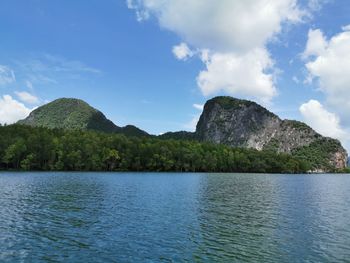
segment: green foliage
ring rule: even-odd
[[[183,140],[196,140],[196,134],[194,132],[180,131],[178,132],[168,132],[158,136],[158,138],[162,139],[166,139]]]
[[[28,118],[19,122],[21,124],[43,127],[52,128],[75,129],[90,129],[100,131],[111,132],[119,128],[110,121],[99,111],[95,109],[85,102],[78,99],[63,98],[56,100],[38,108],[32,112]]]
[[[204,110],[208,110],[212,108],[215,104],[219,104],[222,108],[230,110],[239,109],[247,107],[255,107],[255,111],[259,113],[273,117],[276,117],[276,115],[269,111],[265,108],[252,101],[239,99],[227,96],[218,96],[210,100],[208,100],[204,107]]]
[[[264,150],[267,151],[277,152],[279,147],[279,142],[276,138],[272,138],[264,147]]]
[[[217,103],[222,107],[226,109],[230,109],[239,108],[243,106],[247,106],[254,105],[255,103],[251,101],[246,100],[242,100],[234,98],[227,96],[219,96],[212,99],[207,102],[208,104]]]
[[[336,171],[339,173],[350,173],[350,167],[348,167],[341,170]]]
[[[82,100],[69,98],[61,98],[40,107],[35,110],[25,119],[18,122],[18,124],[22,124],[37,127],[46,127],[52,129],[59,128],[57,129],[80,130],[95,130],[93,131],[120,133],[132,136],[150,136],[148,133],[132,125],[128,125],[124,127],[119,127],[105,117],[103,113],[92,107]]]
[[[302,147],[297,149],[292,153],[295,157],[306,161],[310,163],[312,169],[324,169],[330,171],[334,171],[334,167],[332,165],[329,161],[330,154],[337,152],[341,147],[341,145],[339,141],[329,138],[322,137],[312,143],[308,146]]]
[[[294,120],[284,120],[285,124],[286,123],[293,128],[298,130],[303,131],[311,130],[311,128],[309,126],[302,122]]]
[[[140,129],[133,125],[127,125],[127,126],[119,128],[117,131],[119,133],[126,134],[124,135],[131,136],[151,136],[148,133]]]
[[[39,127],[32,127],[21,125],[0,126],[0,169],[27,170],[64,171],[164,171],[193,172],[239,172],[294,173],[306,172],[311,167],[308,163],[289,155],[249,149],[237,148],[194,141],[176,140],[168,140],[151,137],[128,137],[121,134],[117,134],[78,130],[50,129]]]

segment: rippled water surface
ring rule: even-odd
[[[264,175],[242,174],[168,174],[136,173],[0,173],[0,262],[221,262],[350,262],[350,176],[342,175]]]

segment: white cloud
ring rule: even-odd
[[[318,29],[314,30],[310,29],[308,33],[308,39],[307,43],[306,48],[303,54],[303,58],[306,59],[311,56],[316,56],[320,55],[325,52],[325,51],[327,47],[327,41],[324,36],[322,31]]]
[[[342,29],[344,31],[350,31],[350,25],[345,25],[347,26],[343,26]]]
[[[130,0],[126,0],[127,6],[130,9],[134,9],[136,14],[137,20],[138,21],[140,22],[148,19],[149,17],[150,16],[148,11],[144,9],[143,9],[139,6],[138,1]]]
[[[158,19],[160,26],[176,33],[184,39],[188,43],[199,48],[207,48],[220,51],[244,50],[247,51],[263,45],[281,31],[281,24],[284,22],[297,22],[301,20],[303,15],[297,5],[297,0],[247,0],[243,1],[221,0],[219,1],[207,0],[129,0],[127,2],[129,8],[136,10],[137,14],[146,14],[143,19],[153,15]]]
[[[173,47],[172,51],[176,58],[180,60],[186,60],[194,55],[194,52],[190,49],[186,43],[182,43]]]
[[[198,110],[201,110],[202,111],[204,107],[204,105],[202,104],[193,104],[193,107]]]
[[[197,55],[205,65],[206,69],[200,72],[197,78],[198,85],[203,94],[207,96],[220,92],[224,92],[234,95],[253,97],[265,101],[269,101],[277,94],[274,75],[274,65],[266,46],[268,42],[275,39],[285,23],[299,23],[307,14],[298,7],[297,0],[247,0],[243,1],[223,0],[218,1],[206,0],[127,0],[128,7],[136,11],[138,20],[144,20],[153,15],[157,19],[161,27],[176,33],[185,42],[173,48],[173,52],[178,59],[186,59],[191,56]],[[191,51],[186,43],[192,46],[196,51]],[[317,1],[313,1],[311,5],[315,6]]]
[[[32,109],[27,108],[25,105],[12,98],[10,95],[3,95],[3,96],[0,100],[0,123],[3,124],[11,124],[16,122],[21,119],[23,119],[28,116]]]
[[[0,86],[10,84],[16,81],[15,75],[13,69],[12,71],[9,67],[2,65],[0,65]]]
[[[327,41],[324,37],[321,41],[319,30],[318,36],[319,42],[323,42],[324,48],[318,48],[312,49],[311,55],[315,55],[308,58],[306,65],[309,74],[312,79],[317,79],[320,85],[320,89],[326,96],[328,105],[332,107],[341,117],[344,123],[350,124],[348,120],[350,116],[350,31],[344,31],[332,37]],[[314,42],[315,34],[309,34],[309,38],[308,42]],[[306,55],[308,49],[306,47]]]
[[[310,101],[301,105],[299,109],[306,123],[310,125],[314,129],[322,135],[338,139],[344,142],[346,141],[349,134],[341,127],[340,123],[340,119],[337,115],[326,110],[320,102],[316,100],[310,100]]]
[[[344,31],[350,31],[350,25],[345,25],[347,26],[343,26],[341,29]]]
[[[206,66],[206,70],[201,71],[198,76],[197,81],[198,85],[205,96],[217,93],[222,91],[231,95],[254,96],[263,102],[267,102],[278,93],[277,92],[274,82],[272,72],[268,73],[268,70],[273,70],[273,62],[268,52],[264,49],[260,48],[244,54],[226,53],[217,53],[206,55],[208,60],[204,61]]]
[[[15,93],[19,99],[23,102],[31,104],[35,104],[39,102],[39,98],[27,92],[23,91],[20,92],[16,91]]]

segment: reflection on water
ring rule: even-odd
[[[0,262],[194,262],[343,262],[350,259],[350,212],[349,208],[350,194],[350,177],[338,175],[275,175],[231,174],[199,174],[65,173],[1,173],[0,181]]]

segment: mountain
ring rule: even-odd
[[[282,120],[276,115],[254,102],[245,100],[241,100],[229,97],[217,97],[210,100],[205,104],[203,112],[196,127],[196,134],[200,140],[224,144],[235,147],[241,147],[254,148],[258,150],[269,149],[273,149],[279,152],[290,153],[293,149],[310,144],[314,139],[322,137],[305,124],[301,122],[286,120]]]
[[[106,118],[104,114],[98,110],[92,107],[87,103],[80,99],[68,98],[60,98],[33,110],[27,118],[18,122],[20,124],[34,126],[38,126],[50,128],[76,129],[85,130],[92,130],[104,132],[112,132],[121,133],[134,136],[149,136],[146,132],[134,126],[130,125],[124,127],[120,127],[114,124],[113,122]]]
[[[235,147],[253,148],[259,150],[267,150],[295,155],[305,159],[311,162],[315,171],[328,171],[334,169],[342,169],[346,167],[347,161],[347,153],[338,140],[321,136],[311,128],[302,122],[289,120],[282,120],[278,116],[252,101],[244,100],[221,96],[207,101],[196,127],[195,135],[198,140],[203,141],[223,144]]]
[[[291,120],[282,120],[276,115],[255,102],[224,96],[219,96],[207,101],[196,127],[196,131],[191,133],[187,132],[180,132],[166,133],[158,137],[166,139],[196,140],[204,142],[208,142],[227,145],[232,147],[251,148],[261,151],[262,150],[290,154],[310,163],[314,172],[333,171],[339,169],[344,169],[347,165],[348,154],[339,141],[328,137],[324,137],[302,122]]]

